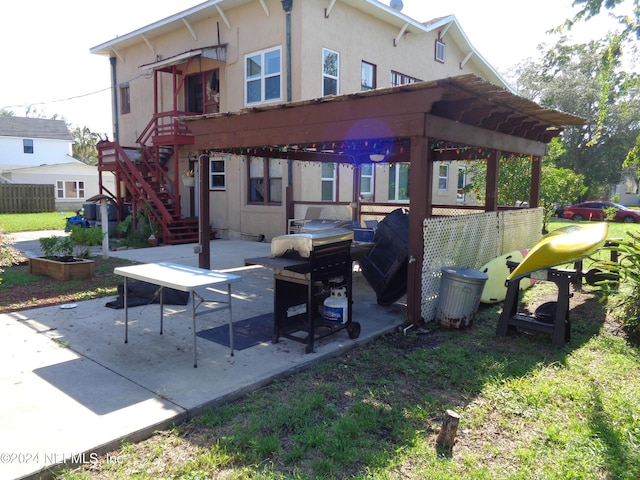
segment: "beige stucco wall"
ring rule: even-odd
[[[325,19],[326,0],[298,0],[293,3],[291,19],[292,101],[321,97],[322,93],[322,49],[327,48],[340,53],[339,94],[359,92],[361,81],[361,64],[363,60],[377,66],[377,87],[390,87],[391,70],[424,80],[429,80],[467,73],[482,75],[473,58],[461,70],[460,63],[467,54],[456,46],[449,32],[443,39],[447,46],[446,63],[435,62],[434,45],[438,32],[405,34],[394,47],[399,29],[339,1],[334,4],[329,17]],[[120,52],[125,61],[117,60],[117,80],[120,85],[128,82],[131,94],[131,113],[119,116],[120,144],[132,146],[152,118],[154,85],[153,76],[141,66],[191,50],[217,44],[219,34],[220,42],[227,45],[227,63],[195,57],[186,69],[186,64],[179,65],[187,74],[219,68],[220,78],[220,112],[233,112],[245,108],[244,77],[245,55],[269,48],[282,47],[282,101],[286,101],[286,43],[285,14],[280,0],[265,0],[269,14],[265,12],[259,2],[249,2],[235,8],[224,8],[229,28],[213,8],[208,19],[190,24],[197,36],[196,41],[186,27],[157,36],[147,35],[154,51],[141,39],[139,43]],[[211,222],[215,225],[223,225],[230,232],[263,233],[268,239],[285,232],[286,222],[284,205],[277,207],[248,205],[246,157],[230,155],[227,161],[227,187],[224,192],[212,191],[210,197]],[[294,201],[321,201],[320,165],[294,162],[293,169]],[[159,111],[165,111],[173,109],[173,77],[163,72],[159,77]],[[348,202],[352,200],[351,183],[354,169],[344,166],[340,170],[338,201]],[[383,165],[376,165],[375,201],[388,200],[388,172]],[[449,183],[453,192],[438,192],[436,174],[434,189],[434,203],[455,203],[456,169],[452,168]],[[187,169],[189,154],[200,154],[186,145],[171,162],[179,161],[177,172]],[[183,216],[189,214],[188,190],[181,186]],[[185,109],[185,95],[180,93],[176,106],[179,111]],[[283,192],[287,182],[287,169],[284,167]],[[173,163],[169,165],[170,172],[176,171]]]

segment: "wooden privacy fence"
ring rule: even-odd
[[[44,185],[42,184],[0,184],[0,213],[28,213],[51,212],[55,211],[55,205],[54,188],[53,184]]]

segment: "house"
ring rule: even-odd
[[[71,211],[81,208],[86,200],[99,192],[99,178],[97,167],[88,165],[71,157],[73,139],[64,120],[7,116],[0,116],[0,182],[16,184],[54,184],[55,210]],[[104,181],[113,183],[113,179],[106,175]]]
[[[146,207],[157,220],[165,243],[200,242],[199,266],[209,268],[211,226],[228,234],[253,233],[269,238],[286,233],[289,219],[302,217],[310,207],[341,209],[354,220],[383,216],[400,206],[409,206],[407,256],[398,273],[407,280],[407,322],[432,319],[442,265],[480,266],[507,251],[531,247],[540,236],[539,181],[547,143],[562,131],[562,125],[582,125],[585,120],[545,108],[515,95],[473,48],[453,15],[423,24],[376,0],[211,0],[90,49],[93,53],[108,56],[111,62],[115,140],[99,145],[100,171],[116,172],[116,191],[106,193],[122,204],[130,202],[134,210]],[[505,154],[531,162],[530,208],[509,211],[497,205],[498,165]],[[486,204],[474,207],[477,215],[464,204],[464,162],[487,161]],[[195,222],[199,236],[189,236]]]
[[[340,206],[337,215],[353,216],[353,203],[408,203],[408,166],[397,153],[380,148],[373,160],[356,170],[352,163],[302,162],[270,158],[265,151],[207,152],[194,148],[194,136],[182,118],[198,114],[220,114],[385,88],[471,73],[507,90],[509,86],[472,46],[454,15],[423,23],[409,17],[397,9],[375,0],[211,0],[91,48],[91,53],[108,57],[112,68],[114,141],[100,145],[100,172],[113,172],[118,179],[115,190],[102,189],[119,204],[151,205],[166,243],[198,241],[196,223],[200,212],[200,182],[191,187],[191,178],[181,179],[186,171],[198,177],[202,159],[206,158],[209,219],[219,235],[263,234],[267,239],[287,232],[287,219],[303,216],[310,205]],[[447,161],[434,163],[434,201],[454,206],[467,203],[465,163]],[[294,184],[293,197],[286,199],[286,188]],[[355,180],[360,191],[354,192]]]

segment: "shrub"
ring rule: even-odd
[[[52,236],[50,237],[44,237],[39,240],[41,248],[45,257],[52,259],[58,259],[72,256],[75,246],[75,242],[69,237]]]
[[[625,331],[636,339],[640,339],[640,235],[628,231],[629,240],[621,240],[611,249],[619,255],[617,262],[605,260],[600,260],[594,263],[594,267],[608,274],[611,279],[602,281],[601,285],[605,294],[609,298],[613,300],[616,307],[612,312],[621,321]]]
[[[103,236],[102,229],[99,227],[82,228],[81,226],[75,224],[71,229],[70,237],[75,243],[88,246],[94,246],[102,244]]]

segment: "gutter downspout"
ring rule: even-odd
[[[112,82],[112,111],[113,133],[114,141],[119,143],[119,132],[118,109],[118,101],[117,95],[118,91],[117,86],[116,64],[117,58],[115,57],[109,57],[110,62]]]

